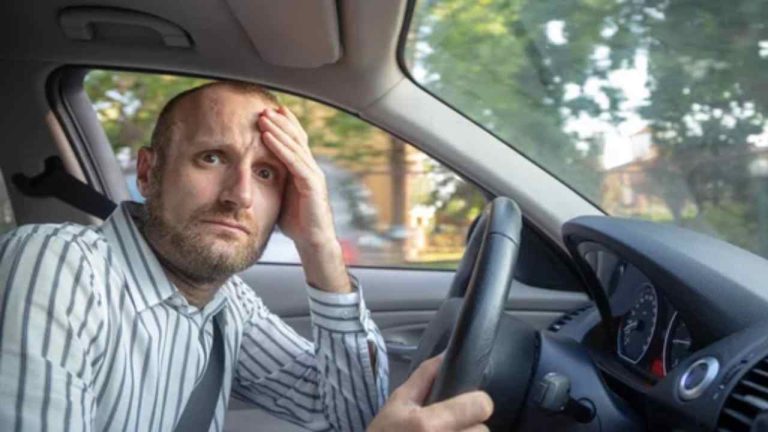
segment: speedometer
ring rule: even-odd
[[[676,312],[670,321],[665,338],[663,351],[664,373],[666,374],[679,365],[679,363],[689,356],[692,352],[691,348],[692,340],[690,333],[685,323]]]
[[[618,336],[618,345],[617,350],[620,357],[634,364],[639,362],[645,354],[650,346],[657,323],[658,313],[658,298],[654,287],[651,284],[647,283],[642,286],[640,295],[631,309],[621,320]]]

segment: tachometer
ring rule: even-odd
[[[664,344],[663,353],[664,374],[665,375],[691,354],[691,347],[692,341],[690,333],[685,323],[679,317],[677,311],[673,316],[667,328]]]
[[[630,311],[622,318],[618,334],[618,347],[617,349],[619,356],[634,364],[639,362],[643,357],[647,351],[651,343],[657,322],[658,314],[658,299],[655,288],[651,284],[647,283],[642,286],[640,295]]]

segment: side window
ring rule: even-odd
[[[485,199],[480,191],[413,146],[344,112],[310,100],[286,94],[276,93],[281,103],[289,107],[299,118],[310,138],[310,145],[318,163],[325,173],[338,236],[347,263],[351,265],[386,267],[413,267],[443,269],[454,269],[460,259],[469,226],[482,209]],[[110,71],[92,71],[86,78],[85,87],[122,167],[134,199],[141,200],[135,185],[135,160],[137,149],[149,143],[155,119],[166,102],[180,92],[207,82],[201,79]],[[299,263],[298,255],[291,241],[276,229],[260,262]]]
[[[8,194],[8,190],[1,172],[0,173],[0,236],[16,227],[16,225]]]

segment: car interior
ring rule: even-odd
[[[419,76],[430,76],[405,57],[417,34],[411,27],[427,21],[418,15],[442,2],[428,0],[319,0],[314,2],[249,0],[162,2],[143,0],[110,0],[97,4],[75,0],[51,0],[44,2],[9,1],[0,5],[0,149],[1,193],[6,193],[9,212],[4,229],[25,224],[70,222],[98,225],[120,201],[133,198],[109,139],[85,86],[92,70],[170,75],[205,79],[247,81],[335,108],[410,144],[480,191],[487,202],[474,220],[459,262],[452,268],[418,268],[389,265],[352,265],[350,270],[361,282],[366,303],[386,342],[390,364],[390,391],[396,388],[421,361],[445,350],[445,360],[429,398],[440,401],[471,389],[484,388],[494,399],[495,411],[488,423],[491,430],[698,430],[743,431],[768,430],[768,290],[765,286],[768,261],[757,252],[711,233],[612,212],[567,180],[567,174],[544,164],[450,100],[451,88],[440,94]],[[300,333],[311,338],[311,325],[301,265],[261,261],[241,274],[270,308]],[[225,430],[304,430],[233,398],[229,405]],[[451,7],[481,8],[488,2],[445,1]],[[551,2],[552,14],[569,6]],[[509,34],[525,37],[519,28]],[[508,4],[551,3],[516,1]],[[647,8],[662,6],[640,1]],[[499,58],[516,54],[497,52]]]

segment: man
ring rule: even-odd
[[[221,430],[230,393],[280,417],[315,430],[364,430],[385,402],[387,391],[387,362],[382,339],[363,302],[359,286],[347,274],[335,233],[324,178],[308,147],[307,136],[295,116],[266,91],[256,85],[221,82],[194,89],[172,99],[159,116],[150,147],[139,150],[136,179],[147,204],[123,203],[99,228],[71,224],[24,226],[0,240],[0,282],[3,286],[0,331],[0,422],[5,430]],[[314,344],[302,338],[265,307],[259,299],[235,274],[257,261],[276,223],[296,244],[305,274],[313,326]],[[372,430],[439,428],[443,430],[475,428],[490,414],[490,400],[482,393],[469,394],[432,407],[420,408],[440,360],[432,360],[414,374],[371,425]],[[214,382],[213,398],[205,388]]]

